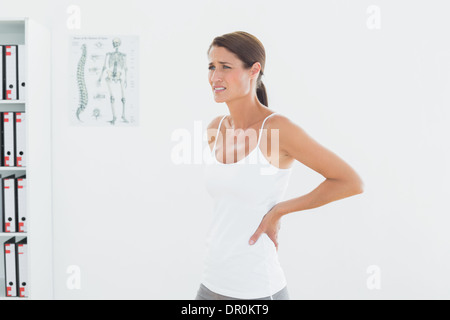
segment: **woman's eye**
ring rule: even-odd
[[[229,69],[231,68],[227,66],[223,66],[223,68],[227,68]],[[211,66],[208,68],[210,70],[215,67]]]

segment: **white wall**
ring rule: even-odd
[[[450,298],[449,217],[448,188],[450,152],[448,146],[450,111],[450,43],[448,39],[450,5],[445,1],[300,1],[167,1],[129,0],[125,2],[95,1],[24,0],[0,4],[2,16],[31,16],[51,28],[53,36],[53,188],[55,297],[59,299],[104,298],[193,299],[199,284],[206,234],[212,203],[201,182],[202,164],[176,165],[171,153],[177,142],[171,140],[172,132],[186,128],[194,137],[194,126],[197,120],[205,127],[214,116],[228,112],[226,104],[215,104],[208,86],[206,50],[215,36],[238,30],[250,31],[264,43],[267,55],[265,78],[271,108],[288,116],[322,144],[339,155],[356,169],[365,182],[366,193],[311,210],[292,213],[282,219],[279,254],[293,299],[347,299]],[[93,35],[128,34],[140,36],[140,126],[136,128],[84,128],[70,126],[68,119],[68,37],[75,34]],[[303,195],[317,186],[324,178],[297,161],[286,199]],[[73,31],[66,27],[67,7],[76,3],[81,9],[81,29]],[[79,266],[81,273],[81,290],[71,290],[66,286],[68,266]],[[381,11],[381,30],[371,30],[365,25],[371,15],[366,9],[375,4]],[[371,291],[367,285],[369,267],[374,265],[381,271],[381,289]]]

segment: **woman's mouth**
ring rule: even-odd
[[[224,87],[215,87],[214,90],[215,93],[221,92],[226,90],[226,88]]]

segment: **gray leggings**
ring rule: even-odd
[[[210,290],[205,286],[202,284],[200,284],[200,287],[197,293],[195,300],[246,300],[246,299],[242,299],[225,296],[215,293]],[[264,298],[251,299],[247,299],[249,300],[289,300],[289,296],[288,292],[287,287],[284,287],[283,289],[271,296],[263,297]]]

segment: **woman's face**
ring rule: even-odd
[[[247,96],[251,93],[251,79],[256,77],[252,77],[252,70],[255,71],[255,69],[251,69],[247,70],[243,68],[243,64],[241,60],[225,48],[221,47],[213,46],[210,51],[209,56],[209,71],[208,76],[209,82],[213,91],[214,99],[218,102],[227,102]]]

